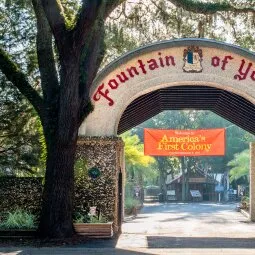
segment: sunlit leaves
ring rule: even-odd
[[[136,135],[131,135],[131,133],[129,132],[127,132],[121,136],[124,141],[125,145],[125,155],[126,163],[127,165],[140,166],[146,167],[150,164],[154,162],[154,160],[153,158],[149,156],[145,156],[143,150],[143,145],[140,141],[139,137]]]
[[[228,165],[229,166],[231,167],[230,174],[230,181],[237,180],[242,177],[245,176],[248,178],[250,167],[250,153],[249,149],[246,150],[242,151],[241,153],[235,154],[234,159],[229,162]]]

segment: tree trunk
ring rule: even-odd
[[[65,65],[66,68],[62,68],[61,73],[61,85],[59,101],[59,106],[57,110],[56,108],[57,114],[51,113],[52,109],[48,113],[52,121],[44,125],[44,130],[47,146],[47,162],[44,188],[42,205],[42,209],[38,233],[40,237],[57,238],[71,237],[74,232],[72,216],[73,212],[74,184],[74,165],[76,146],[78,135],[78,130],[80,121],[79,116],[79,66],[77,62],[69,59],[70,66]]]
[[[50,148],[47,161],[47,167],[46,172],[41,215],[39,228],[38,231],[40,237],[59,238],[72,236],[74,232],[72,220],[73,208],[74,177],[74,171],[73,171],[76,143],[72,142],[67,146],[62,146],[60,141],[58,142]]]
[[[166,194],[166,190],[167,190],[166,186],[166,182],[165,169],[160,169],[160,184],[161,192],[164,196],[165,198]]]
[[[159,179],[160,183],[160,190],[163,195],[163,199],[165,202],[166,194],[166,189],[167,191],[166,184],[166,171],[164,161],[166,159],[162,158],[159,158],[159,157],[157,158],[159,171],[160,177]]]
[[[183,157],[181,157],[181,161],[182,175],[182,201],[185,201],[186,199],[186,186],[185,188],[186,184],[186,180],[185,169],[185,158]]]

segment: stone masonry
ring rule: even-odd
[[[100,206],[102,209],[102,213],[106,214],[107,218],[113,221],[114,225],[114,233],[121,231],[121,225],[120,223],[123,216],[123,191],[118,189],[119,174],[121,170],[123,176],[125,175],[124,170],[124,144],[121,138],[115,137],[79,137],[77,148],[77,158],[87,160],[88,168],[97,167],[101,171],[101,175],[98,179],[98,190],[96,194],[94,190],[94,206]],[[122,195],[122,201],[120,201],[120,192]],[[121,214],[119,206],[121,206]],[[123,177],[122,182],[123,182],[124,178]],[[124,182],[122,186],[124,186]]]

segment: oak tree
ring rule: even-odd
[[[13,51],[8,51],[8,47],[0,47],[0,69],[6,77],[29,101],[37,112],[42,124],[47,148],[47,156],[45,182],[41,217],[39,227],[40,236],[55,237],[67,237],[73,234],[72,214],[73,204],[74,176],[74,160],[79,127],[86,117],[93,109],[89,96],[89,90],[104,56],[104,27],[105,21],[112,11],[126,0],[83,0],[79,1],[63,0],[31,0],[36,20],[36,27],[37,31],[36,42],[37,59],[40,76],[39,83],[41,90],[36,89],[31,83],[31,79],[18,64],[12,56]],[[167,0],[176,5],[193,12],[206,13],[212,14],[218,11],[247,12],[254,12],[254,7],[236,7],[229,3],[233,1],[226,1],[219,3],[213,1],[209,3],[190,0]],[[9,0],[5,3],[12,4]],[[23,19],[28,18],[24,15]]]

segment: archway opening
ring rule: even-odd
[[[174,87],[170,87],[157,90],[141,96],[134,100],[125,110],[121,117],[118,127],[118,135],[136,126],[159,113],[165,110],[182,110],[186,109],[203,110],[209,110],[213,112],[249,132],[255,135],[255,105],[244,98],[234,93],[219,88],[204,86],[178,86]]]
[[[91,100],[95,107],[93,113],[89,115],[79,132],[81,143],[87,144],[83,147],[90,152],[97,153],[99,158],[93,156],[90,160],[89,165],[98,165],[104,174],[109,173],[109,169],[113,169],[112,177],[115,181],[119,179],[116,174],[120,168],[124,170],[123,155],[123,143],[117,136],[159,113],[163,111],[172,109],[179,110],[191,109],[196,110],[208,110],[230,121],[250,133],[255,135],[254,105],[255,101],[254,78],[255,73],[254,66],[254,53],[245,50],[235,46],[204,39],[182,39],[178,40],[159,42],[145,46],[128,53],[111,63],[97,76],[90,90]],[[118,210],[118,203],[114,203],[114,213]],[[116,193],[123,192],[118,188]]]
[[[227,136],[231,129],[240,127],[242,129],[247,131],[251,134],[255,135],[255,123],[253,119],[255,112],[255,106],[250,102],[244,98],[234,93],[217,88],[205,86],[177,86],[157,90],[141,96],[136,99],[126,108],[121,117],[118,128],[118,133],[120,134],[132,129],[132,135],[139,133],[135,131],[147,127],[144,121],[151,119],[154,116],[168,110],[183,111],[203,111],[206,113],[214,113],[226,120],[225,126],[216,126],[228,129]],[[221,201],[231,201],[237,202],[240,197],[240,191],[237,186],[241,183],[236,183],[234,188],[229,185],[229,176],[230,166],[217,177],[218,173],[214,173],[208,165],[206,169],[202,166],[197,164],[197,169],[193,169],[193,176],[187,177],[194,180],[197,179],[197,183],[188,182],[189,188],[185,191],[189,195],[185,198],[185,202],[192,201],[190,190],[199,190],[202,195],[201,203],[210,201],[219,202],[219,194],[221,194]],[[168,203],[182,201],[182,196],[176,193],[182,192],[182,177],[183,173],[179,172],[169,180],[161,202]],[[146,196],[152,198],[151,203],[153,200],[153,195],[157,197],[154,201],[160,201],[159,193],[162,194],[161,184],[157,183],[152,183],[148,184],[157,191],[154,192],[150,190],[151,193]],[[143,189],[138,182],[139,178],[135,177],[133,196],[143,196]],[[226,185],[221,192],[216,191],[216,185],[224,186],[226,181]],[[198,128],[215,128],[214,123],[209,123],[206,127],[201,126]],[[203,183],[199,183],[203,176],[208,175],[208,180],[205,179]],[[240,152],[237,147],[236,153],[242,152],[243,148],[241,144],[236,146],[240,146]],[[185,129],[192,129],[192,127],[186,125]],[[143,138],[140,133],[141,142],[143,142]],[[209,174],[214,180],[210,181]],[[167,125],[160,128],[166,129]],[[237,140],[242,138],[235,136]],[[148,126],[151,128],[158,128],[156,127]],[[169,128],[173,129],[173,125]],[[185,163],[187,167],[188,161]],[[170,191],[168,196],[167,191]],[[248,148],[248,141],[246,148]],[[178,181],[180,187],[178,188]],[[173,189],[175,196],[173,195]]]

